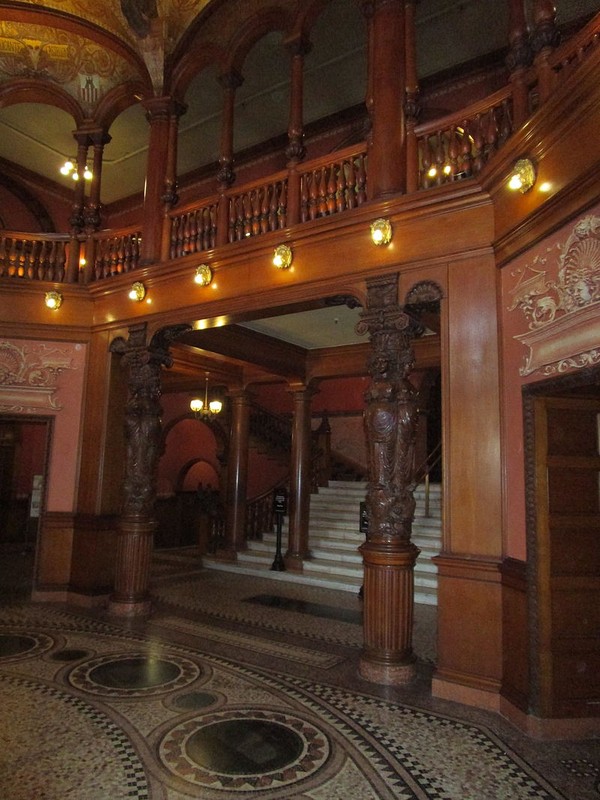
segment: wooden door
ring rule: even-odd
[[[535,490],[537,523],[535,549],[537,641],[537,663],[534,667],[538,692],[536,712],[545,717],[588,717],[600,714],[600,397],[538,397],[535,402]]]

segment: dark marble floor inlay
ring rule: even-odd
[[[358,610],[348,609],[324,605],[291,598],[268,594],[262,594],[251,597],[245,599],[244,602],[253,603],[268,607],[292,611],[319,617],[362,625],[362,612]]]
[[[325,734],[307,721],[293,714],[256,709],[217,711],[183,721],[172,728],[164,737],[159,748],[161,760],[171,773],[193,784],[233,791],[257,791],[293,784],[318,772],[330,756],[330,743]]]
[[[302,739],[288,727],[267,720],[247,719],[233,719],[218,722],[201,728],[188,739],[186,746],[187,755],[200,766],[227,775],[256,775],[283,768],[297,760],[302,753],[303,745]]]
[[[87,692],[109,696],[138,696],[164,693],[184,688],[198,678],[201,673],[199,666],[190,660],[182,657],[173,655],[163,656],[140,653],[109,655],[89,660],[73,668],[68,680],[75,686]]]
[[[68,648],[51,655],[52,660],[62,662],[68,662],[78,660],[89,656],[89,651],[81,649]]]
[[[0,634],[0,657],[10,657],[23,654],[36,648],[38,643],[36,638],[29,636],[13,634]]]
[[[4,633],[0,634],[0,660],[5,661],[17,661],[37,656],[55,646],[55,641],[50,637],[45,634],[39,633],[24,633]]]
[[[213,705],[217,699],[215,695],[208,692],[188,692],[173,699],[172,703],[173,707],[182,710],[199,710]]]
[[[171,682],[179,676],[179,669],[177,665],[169,661],[153,658],[135,657],[99,665],[89,672],[89,679],[99,685],[109,688],[132,689],[150,688]]]

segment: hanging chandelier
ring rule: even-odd
[[[80,176],[75,161],[68,158],[60,168],[60,174],[67,176],[71,176],[74,181],[78,181]],[[84,180],[89,181],[93,179],[93,173],[86,163],[82,173]]]
[[[205,386],[204,399],[198,398],[191,399],[190,408],[197,419],[208,418],[215,416],[221,412],[223,404],[219,399],[212,399],[209,403],[208,398],[208,374],[205,379]]]

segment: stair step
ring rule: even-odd
[[[276,535],[274,531],[264,532],[261,540],[247,542],[247,550],[239,553],[237,562],[221,562],[209,556],[203,556],[203,563],[208,568],[233,571],[251,575],[258,575],[276,580],[358,592],[363,582],[363,562],[359,547],[366,539],[359,529],[360,503],[366,499],[367,482],[331,481],[328,486],[319,488],[318,494],[311,495],[309,543],[312,557],[304,562],[302,573],[271,570],[276,550]],[[414,568],[414,598],[416,603],[437,605],[437,567],[431,559],[440,552],[442,527],[441,514],[441,486],[430,485],[429,516],[424,515],[424,490],[421,486],[415,492],[416,506],[412,540],[421,551]],[[288,518],[283,521],[282,531],[284,550],[287,544]]]

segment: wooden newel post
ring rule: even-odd
[[[365,395],[366,407],[364,416],[369,468],[366,503],[368,526],[366,541],[361,548],[364,564],[364,644],[359,667],[360,676],[373,682],[397,685],[406,683],[414,677],[415,659],[412,650],[414,567],[419,550],[411,541],[415,503],[413,493],[414,451],[418,418],[417,394],[408,378],[414,362],[409,318],[397,304],[398,279],[396,275],[368,281],[368,304],[356,329],[360,334],[369,333],[372,345],[368,366],[372,381]]]
[[[531,44],[535,55],[534,62],[538,80],[538,90],[540,103],[544,103],[550,96],[554,87],[555,75],[549,60],[551,53],[560,41],[560,35],[556,25],[556,9],[552,0],[534,0],[533,13],[534,20]]]
[[[161,439],[160,372],[162,366],[170,366],[169,344],[179,335],[189,329],[189,325],[178,325],[160,330],[146,343],[146,322],[130,327],[128,340],[119,337],[113,341],[110,348],[111,352],[122,355],[122,364],[128,368],[128,384],[129,394],[125,412],[126,458],[123,509],[117,534],[114,590],[108,607],[111,613],[124,616],[136,616],[150,611],[149,584],[153,537],[156,524],[154,513],[156,472],[160,450]]]
[[[216,242],[218,246],[227,244],[229,235],[229,201],[225,191],[235,182],[234,161],[234,119],[235,97],[236,92],[243,82],[243,77],[233,70],[226,74],[222,75],[219,79],[224,91],[219,164],[219,170],[217,175],[219,198],[217,213],[217,221]]]
[[[530,44],[524,5],[524,0],[510,0],[509,9],[509,48],[506,60],[506,64],[509,71],[512,85],[513,105],[513,122],[515,129],[522,126],[529,116],[529,89],[526,79],[526,72],[532,62],[533,55]]]
[[[303,123],[303,93],[304,57],[310,50],[311,45],[301,37],[287,44],[291,55],[291,75],[290,108],[288,130],[288,144],[286,150],[286,156],[288,160],[287,225],[294,225],[300,222],[301,187],[298,166],[305,156],[306,150],[303,143],[304,136]]]

